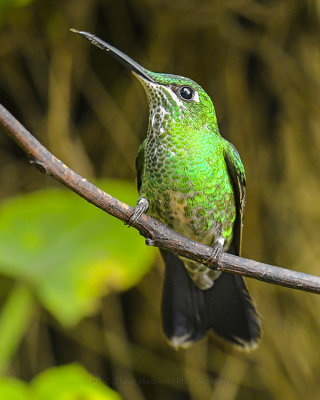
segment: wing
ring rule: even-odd
[[[137,186],[139,193],[142,182],[143,175],[144,163],[145,145],[146,141],[143,141],[139,148],[136,159],[136,163],[137,181]]]
[[[233,236],[233,240],[231,246],[230,252],[234,252],[236,255],[240,255],[241,249],[242,235],[243,221],[244,217],[245,197],[245,190],[246,180],[244,167],[237,151],[233,145],[227,141],[225,141],[224,155],[228,170],[231,180],[233,186],[235,199],[236,203],[236,219],[234,225]]]

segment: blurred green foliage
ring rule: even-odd
[[[320,49],[320,8],[317,0],[279,2],[271,0],[213,1],[123,0],[63,1],[35,0],[24,7],[11,8],[2,13],[0,32],[0,100],[57,156],[86,177],[109,177],[135,181],[134,161],[138,146],[147,132],[147,103],[142,89],[124,68],[106,54],[68,31],[72,27],[92,32],[116,46],[151,70],[185,75],[200,83],[214,100],[222,135],[236,146],[245,164],[248,184],[243,253],[247,257],[319,275],[320,177],[320,113]],[[8,265],[1,263],[6,272],[0,279],[0,299],[3,310],[0,316],[0,359],[7,374],[28,381],[49,367],[76,361],[114,388],[126,399],[209,399],[228,400],[315,399],[320,397],[319,376],[320,297],[253,281],[248,282],[263,318],[264,336],[259,348],[251,354],[238,354],[220,348],[211,340],[204,340],[193,348],[177,352],[168,347],[161,333],[160,314],[162,267],[160,263],[134,287],[122,293],[112,290],[101,299],[102,307],[72,326],[62,326],[32,298],[43,299],[30,275],[43,263],[51,263],[40,252],[34,266],[20,261],[24,267],[23,279],[9,278]],[[33,192],[57,184],[27,165],[26,158],[13,142],[0,132],[0,197],[3,201],[14,196],[29,199]],[[61,263],[50,276],[53,285],[64,294],[69,288],[83,287],[77,271],[73,282]],[[93,254],[95,245],[84,231],[79,238],[79,254]],[[122,248],[130,248],[131,239],[126,238],[126,245],[115,247],[116,262],[123,266],[128,258]],[[59,209],[63,194],[54,192],[49,202]],[[16,239],[11,256],[17,259],[23,243]],[[49,235],[56,221],[43,213],[43,220],[50,224]],[[34,239],[31,234],[28,240],[27,255],[31,256]],[[28,300],[19,310],[15,305],[24,294]],[[102,235],[106,216],[97,210],[101,227]],[[74,246],[77,235],[68,230],[70,245]],[[128,286],[139,280],[144,272],[136,272]],[[81,296],[91,295],[90,310],[97,298],[85,290]],[[28,219],[20,205],[21,222]],[[53,253],[52,259],[62,259],[64,255]],[[70,308],[61,298],[60,308]],[[58,277],[66,280],[57,288]],[[107,288],[102,281],[97,291]],[[34,210],[35,220],[41,223]],[[72,212],[67,221],[72,221]]]
[[[93,400],[120,400],[120,396],[101,382],[98,378],[89,374],[86,370],[77,364],[49,369],[34,378],[29,386],[16,379],[10,378],[0,378],[0,391],[2,400]]]
[[[10,292],[5,304],[2,306],[2,310],[0,316],[0,374],[6,371],[9,365],[13,355],[18,347],[30,323],[34,306],[31,290],[22,284],[18,283]]]
[[[28,285],[44,307],[51,311],[60,322],[66,326],[73,325],[96,309],[98,299],[110,290],[124,290],[136,284],[152,265],[155,249],[148,248],[136,230],[129,229],[119,221],[86,202],[78,196],[69,191],[54,189],[27,194],[6,201],[0,208],[0,273],[13,278]],[[134,206],[136,199],[136,188],[131,182],[110,181],[100,182],[99,186],[115,197],[120,199]]]

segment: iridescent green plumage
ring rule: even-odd
[[[239,241],[241,229],[234,234],[233,229],[236,217],[243,214],[245,174],[243,166],[237,152],[231,144],[221,137],[218,129],[216,117],[212,101],[204,90],[192,80],[174,75],[150,73],[154,83],[138,76],[144,87],[148,97],[150,110],[149,125],[147,137],[138,154],[138,169],[140,196],[149,200],[149,214],[159,219],[177,231],[185,235],[213,247],[219,240],[225,250],[229,249],[234,236]],[[196,263],[184,260],[190,275],[198,286],[203,289],[208,289],[220,274]],[[186,101],[179,95],[180,87],[193,88],[193,99]],[[239,243],[236,248],[239,252]]]
[[[140,196],[131,221],[140,217],[144,211],[148,213],[184,235],[213,247],[213,253],[224,250],[236,254],[240,254],[245,197],[245,175],[244,168],[238,153],[232,144],[222,138],[219,132],[214,106],[208,94],[196,83],[190,79],[175,75],[156,73],[147,70],[119,50],[91,34],[86,32],[74,31],[84,36],[98,47],[109,52],[132,71],[141,82],[147,94],[150,110],[147,137],[140,147],[136,162],[138,187]],[[199,263],[178,257],[171,253],[162,251],[166,269],[162,306],[163,329],[170,343],[176,347],[189,345],[203,337],[211,328],[222,338],[235,345],[248,349],[255,347],[260,336],[260,328],[258,318],[251,298],[240,276],[214,271]]]

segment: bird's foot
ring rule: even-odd
[[[156,243],[153,239],[149,238],[146,238],[145,242],[147,246],[149,246],[156,247]]]
[[[129,218],[125,224],[126,225],[128,225],[128,227],[131,227],[135,221],[136,222],[139,219],[142,214],[148,210],[149,206],[149,201],[145,198],[143,197],[139,199],[136,206],[133,211],[132,215]]]
[[[221,256],[223,252],[223,246],[221,243],[217,242],[214,246],[212,250],[212,252],[207,261],[209,267],[214,267],[216,270],[218,266],[219,268],[219,263]]]

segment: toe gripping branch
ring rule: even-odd
[[[149,201],[145,198],[143,197],[139,199],[133,212],[126,223],[129,227],[133,225],[133,223],[137,221],[143,213],[147,211],[149,207]]]
[[[217,242],[213,247],[211,255],[208,257],[207,261],[207,265],[209,268],[218,269],[221,256],[223,253],[223,247],[221,243]]]

